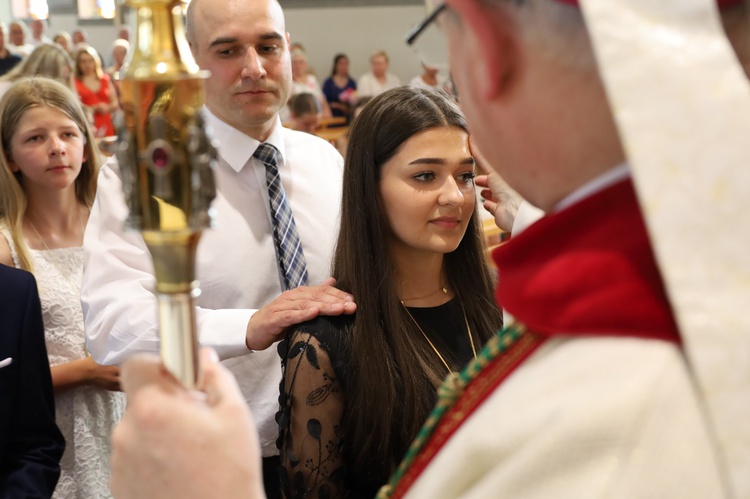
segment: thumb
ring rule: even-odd
[[[170,390],[181,387],[175,379],[164,367],[158,356],[143,354],[132,357],[123,364],[120,374],[120,380],[123,391],[130,397],[134,396],[137,392],[149,385],[159,385]]]
[[[215,351],[209,348],[202,348],[200,353],[201,369],[202,371],[200,388],[206,395],[206,401],[209,406],[217,406],[228,401],[234,402],[238,400],[244,404],[244,399],[233,375],[219,363],[218,357]]]
[[[330,277],[321,282],[321,286],[335,286],[336,282],[336,280],[334,277]]]

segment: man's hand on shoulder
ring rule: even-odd
[[[351,295],[334,287],[336,280],[330,277],[318,286],[303,286],[284,292],[270,303],[253,314],[248,322],[246,334],[246,344],[249,349],[257,351],[270,347],[273,343],[282,339],[288,327],[297,324],[310,320],[320,315],[335,316],[346,314],[353,314],[356,310],[354,299]]]

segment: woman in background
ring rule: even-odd
[[[324,81],[322,89],[334,117],[345,117],[349,119],[352,106],[357,99],[357,85],[355,81],[349,74],[349,58],[344,54],[336,54],[334,61],[331,76]]]
[[[71,54],[72,44],[72,39],[70,35],[67,31],[60,31],[53,36],[53,41],[62,47],[67,53]]]
[[[116,91],[109,76],[102,69],[101,61],[98,54],[91,46],[84,44],[78,44],[75,49],[74,59],[75,63],[75,74],[74,81],[76,90],[82,103],[93,111],[94,123],[94,134],[96,138],[114,136],[115,132],[113,124],[113,113],[119,110],[119,106]]]
[[[320,125],[320,115],[317,101],[314,95],[310,93],[299,93],[301,94],[292,95],[289,100],[287,105],[290,115],[289,128],[311,134],[315,134]]]

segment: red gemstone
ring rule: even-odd
[[[169,159],[169,154],[165,148],[161,147],[155,147],[152,152],[152,160],[155,167],[160,169],[166,167],[168,163]]]

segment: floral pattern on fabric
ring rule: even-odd
[[[285,376],[281,383],[280,410],[276,417],[280,430],[279,443],[282,470],[280,474],[282,491],[287,499],[318,497],[322,499],[346,496],[344,482],[346,474],[342,452],[342,429],[341,424],[344,408],[344,397],[342,388],[333,368],[329,354],[323,344],[311,334],[299,331],[293,334],[279,346],[279,352],[283,360]]]

